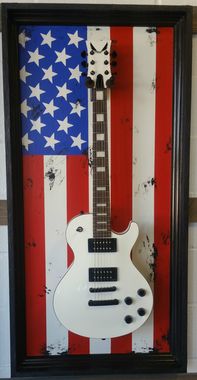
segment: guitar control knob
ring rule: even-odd
[[[128,324],[132,323],[133,319],[132,316],[128,315],[126,315],[124,319],[127,324]]]
[[[124,299],[124,300],[127,305],[131,305],[133,301],[131,297],[130,298],[129,296]]]
[[[138,289],[137,293],[140,297],[144,297],[146,293],[145,289],[141,288],[139,289]]]
[[[144,316],[146,313],[145,309],[143,308],[139,308],[137,311],[140,316]]]

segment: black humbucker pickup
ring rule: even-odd
[[[116,238],[92,238],[88,239],[88,252],[117,252],[117,242]]]
[[[89,282],[98,282],[117,281],[117,268],[115,267],[96,267],[94,268],[89,268]]]

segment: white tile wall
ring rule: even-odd
[[[0,227],[0,338],[0,378],[10,378],[10,355],[9,312],[9,296],[8,273],[7,227]],[[197,268],[197,222],[189,225],[189,265],[188,298],[188,372],[197,372],[197,283],[197,278],[196,274]],[[197,34],[193,39],[193,67],[192,90],[192,109],[191,132],[191,153],[190,176],[190,196],[197,197],[197,109],[196,105],[197,99]],[[197,6],[197,0],[144,0],[140,1],[134,0],[73,0],[59,0],[55,2],[54,0],[20,0],[20,3],[55,3],[73,3],[101,3],[142,4],[173,5],[190,5]],[[3,106],[2,83],[2,76],[1,53],[0,56],[0,180],[0,199],[6,199],[5,163],[4,133],[3,130]],[[14,0],[7,0],[7,3],[12,3]],[[0,42],[1,45],[1,37]]]

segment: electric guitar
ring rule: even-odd
[[[153,302],[153,296],[149,284],[133,264],[129,256],[138,236],[138,227],[136,223],[130,222],[127,230],[120,234],[112,232],[110,222],[110,196],[108,150],[107,123],[107,97],[113,82],[110,59],[111,41],[98,40],[98,41],[87,41],[88,71],[86,85],[90,88],[93,114],[93,159],[92,163],[93,177],[93,214],[85,214],[77,216],[70,221],[67,228],[66,235],[67,241],[74,253],[75,259],[56,288],[54,296],[54,308],[58,319],[68,329],[82,336],[97,338],[108,338],[121,336],[132,332],[142,326],[151,313]],[[112,56],[117,55],[113,51]]]

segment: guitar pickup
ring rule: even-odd
[[[117,287],[116,286],[112,286],[110,287],[104,287],[98,288],[100,287],[91,288],[88,290],[92,293],[96,293],[107,292],[112,292],[117,290]]]
[[[119,304],[119,300],[118,299],[114,299],[112,300],[90,300],[88,303],[89,306],[102,306],[117,305]]]
[[[115,267],[92,267],[94,268],[89,268],[89,282],[98,282],[117,281],[117,268]]]
[[[117,239],[115,238],[92,238],[88,239],[88,252],[117,252]]]

